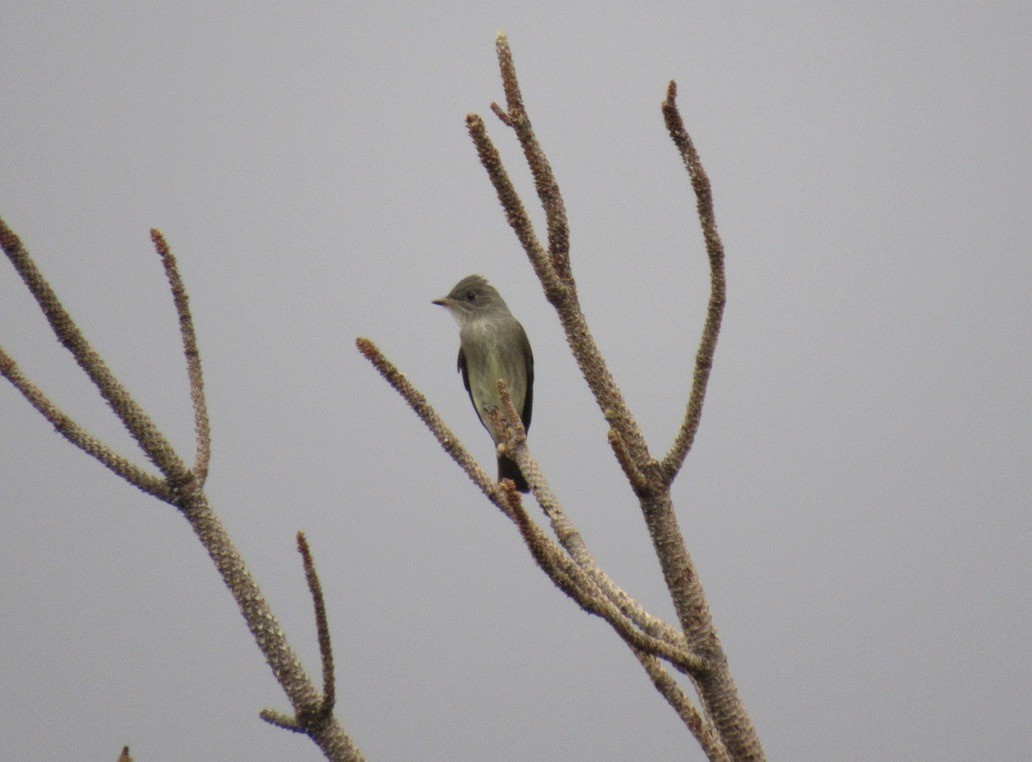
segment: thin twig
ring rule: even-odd
[[[193,409],[196,444],[195,462],[192,470],[198,486],[205,484],[209,466],[211,447],[210,425],[206,405],[201,362],[187,294],[179,272],[175,258],[159,230],[151,229],[151,238],[162,262],[170,288],[178,317],[184,354],[187,364],[191,400]]]
[[[359,337],[356,341],[357,348],[373,365],[385,380],[397,391],[429,429],[442,447],[491,501],[504,512],[508,512],[508,507],[499,490],[498,486],[480,466],[446,425],[422,394],[408,380],[382,353],[371,340]]]
[[[145,471],[90,434],[61,410],[30,380],[20,370],[12,359],[0,347],[0,373],[22,394],[24,398],[46,418],[62,436],[116,474],[145,493],[150,494],[165,502],[173,502],[173,493],[162,479]]]
[[[467,128],[478,154],[480,160],[493,184],[508,221],[525,251],[538,277],[545,286],[547,297],[555,303],[565,299],[566,290],[557,276],[547,253],[542,247],[521,199],[505,169],[498,151],[487,132],[485,124],[479,115],[469,113],[466,118]]]
[[[664,483],[670,484],[677,475],[692,445],[699,426],[708,381],[712,365],[726,300],[726,282],[724,266],[724,249],[717,230],[710,182],[684,123],[676,103],[676,83],[671,80],[662,109],[667,129],[681,156],[690,178],[697,201],[697,211],[702,229],[711,272],[711,291],[703,333],[697,352],[691,391],[684,419],[670,450],[662,460],[661,467]]]
[[[173,486],[188,482],[188,470],[171,445],[149,416],[116,378],[99,354],[95,351],[67,312],[19,239],[0,218],[0,244],[46,317],[56,337],[70,352],[149,459],[167,477]]]
[[[260,719],[276,727],[300,734],[307,734],[307,728],[301,724],[292,716],[276,710],[270,709],[262,709],[259,713]]]
[[[298,550],[302,557],[306,579],[313,602],[317,629],[317,634],[322,666],[323,695],[318,715],[320,720],[324,720],[332,713],[335,702],[335,684],[333,656],[326,609],[320,582],[314,564],[309,546],[303,532],[297,532]]]
[[[496,41],[496,48],[506,100],[507,111],[503,112],[496,104],[492,104],[492,110],[502,118],[503,123],[515,130],[534,178],[536,190],[546,215],[551,263],[562,280],[568,282],[572,280],[569,253],[569,227],[564,203],[551,166],[534,133],[524,103],[513,62],[511,50],[504,32],[499,32]]]

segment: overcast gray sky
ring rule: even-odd
[[[356,335],[373,337],[486,463],[493,453],[455,373],[456,327],[431,301],[472,271],[494,281],[530,334],[538,368],[531,446],[591,548],[614,578],[658,615],[673,617],[639,512],[604,441],[605,428],[465,133],[464,116],[502,98],[493,49],[496,30],[507,30],[532,118],[564,192],[581,299],[598,341],[656,453],[667,449],[682,414],[707,293],[708,273],[688,182],[658,110],[668,79],[678,80],[682,111],[712,180],[727,259],[729,302],[698,441],[674,490],[680,518],[741,691],[771,760],[1020,759],[1032,747],[1030,641],[1032,445],[1032,151],[1032,17],[1025,3],[724,4],[720,3],[595,4],[589,11],[558,3],[276,4],[7,2],[0,14],[0,213],[22,238],[97,348],[185,452],[192,451],[191,418],[174,314],[147,229],[161,228],[181,263],[199,333],[215,439],[209,494],[310,670],[319,670],[313,622],[292,535],[308,532],[328,600],[338,668],[339,715],[370,760],[702,759],[694,742],[617,637],[547,584],[516,535],[353,348]],[[110,760],[128,743],[139,760],[318,760],[312,743],[260,722],[259,709],[288,706],[205,553],[176,512],[129,487],[61,439],[6,383],[0,386],[0,686],[0,748],[5,759]],[[141,461],[115,420],[58,344],[7,262],[0,264],[0,343],[75,419]],[[512,136],[491,116],[487,124],[530,204],[533,190]]]

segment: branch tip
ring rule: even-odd
[[[363,337],[358,337],[355,341],[356,346],[362,355],[371,360],[377,357],[382,357],[382,355],[373,341]]]
[[[160,230],[156,228],[151,228],[150,233],[151,239],[159,255],[165,257],[169,255],[170,251],[168,246]]]
[[[298,733],[305,733],[306,729],[299,724],[293,717],[277,710],[268,709],[264,709],[259,712],[259,717],[264,721],[276,727]]]
[[[321,584],[316,571],[310,548],[304,533],[300,530],[296,536],[298,550],[301,556],[306,579],[313,602],[322,667],[323,689],[323,696],[318,706],[313,713],[315,718],[324,720],[332,713],[335,702],[335,682],[333,656],[327,614]]]
[[[511,128],[515,128],[515,125],[512,119],[506,111],[499,106],[495,101],[490,104],[490,109],[503,124]]]
[[[15,249],[21,248],[22,244],[19,238],[8,226],[4,220],[0,217],[0,247],[9,254]]]

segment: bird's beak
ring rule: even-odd
[[[439,306],[446,307],[450,306],[451,300],[446,297],[443,298],[434,300],[433,299],[432,304]]]

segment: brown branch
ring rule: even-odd
[[[711,291],[703,333],[697,352],[691,391],[684,419],[673,445],[661,463],[662,478],[668,486],[677,475],[691,447],[698,429],[726,300],[726,283],[724,267],[724,249],[717,230],[710,182],[692,141],[685,127],[676,103],[676,83],[671,80],[662,109],[667,129],[681,156],[690,178],[697,201],[697,211],[702,229],[711,271]]]
[[[318,718],[323,721],[332,713],[335,702],[335,684],[333,656],[327,615],[321,586],[304,532],[297,532],[298,550],[302,557],[306,579],[313,602],[317,629],[317,634],[322,666],[323,697],[319,707]]]
[[[19,371],[13,360],[0,349],[0,371],[66,438],[133,485],[179,508],[211,558],[235,600],[257,644],[298,716],[307,720],[303,730],[330,760],[362,760],[362,756],[339,721],[324,707],[333,705],[332,668],[326,657],[329,646],[324,610],[320,627],[320,646],[324,654],[324,675],[330,675],[328,696],[321,696],[312,683],[217,515],[210,507],[199,480],[193,478],[181,459],[139,404],[121,386],[83,336],[14,233],[0,219],[0,243],[48,319],[55,334],[70,351],[150,459],[160,468],[166,479],[161,480],[139,469],[77,426]],[[164,263],[178,311],[191,374],[192,392],[197,393],[200,368],[185,293],[173,261],[158,233],[154,239]],[[205,421],[199,444],[199,462],[206,467],[206,416],[195,398],[195,414]],[[277,723],[284,716],[273,712],[264,715],[268,720],[287,728],[291,722]]]
[[[506,100],[506,112],[493,103],[492,109],[506,125],[512,128],[516,133],[535,182],[535,187],[545,213],[548,232],[550,262],[561,279],[566,282],[572,281],[569,253],[569,228],[564,203],[551,166],[534,133],[525,107],[517,78],[510,48],[504,32],[499,32],[496,41],[496,48]]]
[[[705,668],[704,661],[681,647],[674,646],[666,641],[643,632],[610,601],[585,572],[564,551],[552,552],[554,544],[529,517],[523,507],[520,495],[513,485],[504,483],[502,488],[517,526],[534,559],[556,585],[584,610],[605,620],[628,645],[668,661],[685,672],[694,674]]]
[[[152,495],[165,502],[171,502],[173,494],[162,479],[145,471],[87,432],[59,408],[30,380],[24,376],[13,360],[0,347],[0,372],[47,421],[68,441],[98,461],[117,475],[142,491]]]
[[[179,322],[184,354],[187,364],[191,400],[193,409],[196,444],[195,462],[192,471],[199,485],[205,484],[209,466],[211,442],[209,418],[207,413],[200,357],[187,294],[179,272],[175,258],[159,230],[151,229],[152,241],[161,259],[173,298]]]
[[[322,696],[313,696],[306,692],[300,703],[294,703],[295,713],[294,717],[274,709],[263,709],[259,714],[261,719],[278,727],[312,736],[333,725],[332,714],[335,702],[335,682],[332,649],[324,598],[307,540],[303,532],[298,532],[296,536],[298,550],[301,556],[307,584],[313,601],[322,668],[323,691]]]
[[[546,256],[537,239],[524,207],[479,116],[473,114],[467,115],[467,126],[481,161],[495,189],[509,222],[532,264],[548,299],[556,309],[575,359],[606,420],[618,430],[628,453],[640,472],[654,471],[655,465],[642,434],[610,372],[593,338],[579,305],[576,288],[569,265],[567,224],[562,198],[550,166],[531,126],[520,91],[505,34],[499,34],[497,45],[508,109],[505,113],[494,103],[492,108],[515,132],[534,175],[538,193],[546,212],[552,245],[560,252],[560,257]],[[661,484],[653,479],[650,491],[661,488]]]
[[[549,538],[526,515],[519,500],[513,501],[509,495],[512,485],[494,483],[479,466],[443,422],[426,399],[370,340],[359,338],[356,342],[358,349],[419,416],[443,448],[463,469],[491,501],[519,526],[532,554],[541,567],[557,585],[587,611],[597,615],[609,622],[625,640],[642,650],[669,661],[680,669],[690,671],[701,669],[705,663],[684,649],[684,640],[678,636],[666,638],[670,634],[650,621],[644,633],[631,618],[610,601],[606,594],[577,563]],[[524,445],[521,449],[507,441],[504,446],[514,448],[514,455],[521,455],[526,446],[524,433]],[[537,471],[536,463],[529,462],[532,471]],[[503,382],[501,386],[504,394],[509,396]],[[629,602],[630,598],[621,592],[621,597]],[[508,406],[515,415],[510,398]]]
[[[545,286],[550,299],[561,301],[565,296],[566,290],[557,276],[547,253],[542,247],[521,199],[505,169],[498,151],[491,140],[481,116],[469,113],[466,118],[467,129],[478,153],[479,158],[493,184],[508,221],[525,251],[538,277]]]
[[[203,492],[197,491],[187,493],[183,512],[235,599],[254,639],[288,698],[297,718],[317,718],[324,701],[305,671],[296,653],[290,645],[275,616],[217,515],[212,510]],[[323,722],[306,722],[302,729],[320,748],[330,760],[362,760],[362,755],[337,719],[331,715]],[[262,716],[269,722],[269,716],[283,716],[266,710]]]
[[[505,446],[511,457],[516,460],[532,488],[534,496],[550,521],[552,530],[561,545],[581,569],[591,578],[594,585],[604,593],[615,606],[639,628],[653,637],[663,640],[675,648],[686,648],[685,636],[662,620],[648,613],[644,608],[617,585],[601,568],[588,549],[582,537],[570,520],[542,474],[539,466],[526,443],[526,434],[519,416],[513,405],[505,381],[500,379],[498,387],[503,409],[494,413],[499,417],[493,421],[497,431],[503,432]]]
[[[607,434],[607,439],[621,468],[633,490],[638,497],[645,497],[650,493],[653,487],[634,461],[623,442],[617,429],[611,427]]]
[[[642,511],[668,588],[691,652],[704,660],[705,668],[691,673],[704,710],[732,759],[763,760],[762,748],[732,680],[701,585],[686,549],[670,499],[669,486],[684,460],[698,426],[725,298],[722,249],[716,230],[710,187],[675,105],[676,88],[671,84],[663,111],[671,137],[681,152],[693,183],[711,267],[712,290],[706,324],[697,357],[693,385],[684,424],[663,464],[653,460],[640,430],[596,346],[579,305],[572,275],[563,279],[561,291],[539,273],[547,297],[557,311],[573,353],[595,399],[614,432],[609,440],[641,503]],[[514,129],[533,172],[543,206],[553,207],[559,193],[548,165],[539,159],[543,155],[526,115],[505,37],[499,36],[498,53],[508,105],[503,121]],[[471,134],[510,221],[525,219],[525,209],[513,206],[515,193],[492,145],[491,152],[484,152],[485,135],[471,129]],[[528,461],[524,446],[513,440],[513,456],[532,483],[540,483]],[[539,252],[532,250],[516,230],[537,273]]]
[[[303,734],[307,734],[307,728],[300,724],[295,717],[277,710],[269,709],[262,709],[259,713],[259,718],[268,723],[276,727],[293,732]]]
[[[0,218],[0,245],[43,312],[60,343],[67,348],[152,463],[176,486],[189,480],[188,470],[171,445],[147,414],[115,377],[101,357],[95,352],[63,306],[52,288],[40,272],[19,239]]]
[[[480,466],[446,425],[422,394],[408,380],[382,353],[370,339],[358,338],[355,343],[361,353],[376,369],[385,380],[397,391],[429,429],[442,447],[491,501],[508,516],[508,505],[502,496],[499,487]]]

